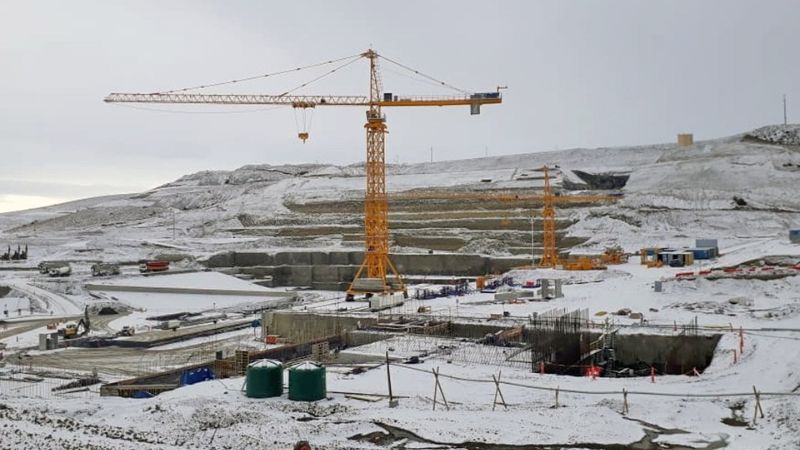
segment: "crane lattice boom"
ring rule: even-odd
[[[323,106],[370,106],[372,102],[365,96],[348,96],[308,95],[304,96],[248,94],[199,94],[177,93],[111,93],[103,100],[108,103],[146,103],[177,104],[211,104],[234,105],[283,105],[301,108]],[[398,96],[397,99],[375,101],[376,105],[382,107],[427,106],[465,106],[502,103],[501,97],[489,97],[473,98],[469,96]]]

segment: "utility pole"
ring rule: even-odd
[[[434,160],[433,152],[433,148],[431,145],[430,150],[430,162],[432,163]]]
[[[783,98],[783,106],[784,124],[784,128],[787,128],[788,124],[787,117],[787,105],[786,96],[784,93]]]

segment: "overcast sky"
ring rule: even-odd
[[[0,149],[4,169],[0,174],[0,212],[85,197],[145,190],[199,170],[236,168],[246,164],[318,162],[348,164],[364,161],[364,111],[360,108],[317,108],[310,130],[311,139],[303,145],[297,138],[296,113],[290,108],[104,104],[102,100],[109,92],[154,92],[261,74],[356,54],[372,46],[381,54],[469,91],[490,91],[507,84],[503,105],[484,106],[481,116],[470,116],[467,107],[388,110],[387,162],[428,161],[431,147],[437,160],[582,147],[619,146],[673,141],[678,132],[694,132],[696,139],[725,136],[782,120],[782,94],[788,94],[790,122],[800,109],[800,57],[800,7],[796,1],[461,1],[156,1],[66,1],[0,0]],[[299,92],[311,94],[367,94],[368,64],[362,60]],[[326,68],[264,80],[204,92],[280,93],[325,72]],[[385,92],[414,94],[449,94],[393,66],[383,63]]]

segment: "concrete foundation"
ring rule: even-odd
[[[655,367],[660,374],[685,374],[695,368],[702,372],[711,362],[721,335],[672,336],[651,334],[618,334],[613,337],[617,367]],[[297,343],[326,336],[352,334],[362,330],[367,330],[378,325],[377,317],[362,316],[358,317],[278,311],[265,313],[262,322],[268,329],[268,334],[277,334]],[[601,335],[596,332],[559,332],[547,329],[524,328],[521,341],[531,345],[536,357],[546,357],[555,373],[567,375],[581,375],[582,371],[577,366],[581,357],[589,352],[589,345]],[[489,334],[508,329],[511,325],[450,322],[433,334],[451,338],[481,339]],[[365,343],[382,338],[375,335],[375,331],[364,331],[357,341]]]
[[[353,279],[363,259],[363,252],[353,251],[336,251],[332,252],[281,252],[273,254],[266,253],[230,252],[214,255],[204,262],[211,269],[235,268],[241,273],[252,275],[259,278],[271,276],[273,286],[305,286],[323,290],[346,290]],[[390,256],[401,274],[421,275],[477,276],[502,273],[516,267],[531,263],[528,258],[496,258],[478,255],[456,254],[401,254]]]
[[[361,317],[339,316],[335,315],[291,312],[272,311],[263,313],[262,318],[262,336],[269,334],[276,335],[294,342],[303,342],[335,335],[341,336],[350,331],[367,328],[377,323],[377,317]]]

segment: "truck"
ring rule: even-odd
[[[71,266],[65,263],[65,264],[50,267],[47,272],[50,277],[63,277],[71,275]]]
[[[135,333],[135,328],[131,326],[125,325],[122,329],[115,334],[115,336],[133,336]]]
[[[166,320],[168,321],[164,321],[159,324],[159,328],[163,329],[164,330],[171,330],[175,331],[180,327],[181,323],[181,321],[177,320]]]
[[[169,270],[169,261],[163,260],[139,260],[139,270],[141,273],[156,272],[164,271]]]
[[[120,274],[120,267],[116,264],[108,263],[104,263],[100,262],[102,263],[97,263],[91,266],[91,271],[93,276],[101,276],[116,275]]]
[[[67,263],[60,261],[43,261],[38,264],[37,268],[41,274],[49,274],[50,269],[55,267],[59,267],[64,265]]]

